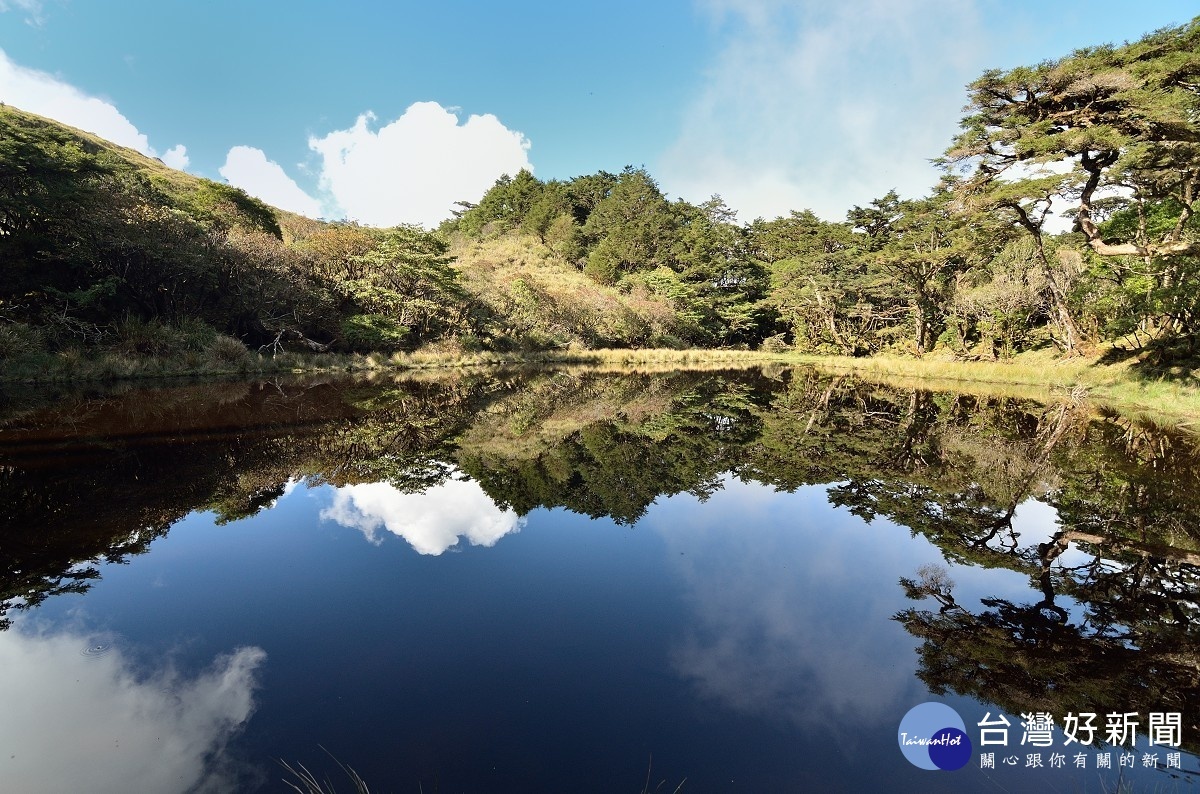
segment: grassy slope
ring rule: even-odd
[[[0,113],[7,121],[36,139],[46,132],[63,134],[75,140],[83,151],[100,158],[119,172],[139,174],[160,191],[165,202],[175,207],[187,207],[195,196],[214,186],[227,187],[221,183],[171,168],[158,159],[144,155],[136,150],[114,143],[89,132],[7,105],[0,105]],[[329,222],[305,217],[262,202],[274,215],[281,229],[285,244],[301,240],[329,226]]]
[[[52,128],[68,133],[78,141],[82,149],[91,154],[107,153],[110,161],[120,162],[123,167],[146,177],[169,197],[179,199],[200,189],[208,180],[168,167],[158,159],[149,157],[133,149],[116,144],[93,134],[48,118],[7,105],[0,108],[0,112],[27,129]]]
[[[499,334],[524,341],[525,348],[593,348],[609,346],[660,346],[675,333],[675,314],[668,302],[643,294],[632,294],[594,282],[532,236],[510,235],[479,241],[456,241],[452,249],[464,288],[497,318]]]

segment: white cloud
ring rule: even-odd
[[[347,217],[369,225],[390,226],[402,223],[415,223],[431,227],[448,217],[455,200],[478,200],[500,175],[532,168],[527,155],[530,143],[522,133],[507,129],[493,114],[471,115],[461,125],[455,112],[435,102],[412,103],[401,117],[374,130],[370,127],[376,116],[369,112],[359,116],[353,127],[309,139],[310,148],[321,156],[321,186]]]
[[[190,163],[190,159],[187,154],[186,146],[179,144],[163,153],[161,158],[162,162],[169,167],[179,170],[185,170]]]
[[[660,502],[642,523],[665,538],[667,560],[683,586],[682,597],[694,612],[694,620],[681,626],[672,651],[673,667],[705,696],[735,711],[787,720],[808,728],[841,730],[835,726],[887,723],[905,711],[901,704],[920,692],[911,672],[916,662],[911,639],[890,617],[905,599],[897,581],[927,561],[940,560],[940,552],[925,541],[913,541],[908,531],[881,520],[871,526],[828,503],[825,486],[810,486],[793,493],[777,493],[767,486],[727,479],[723,489],[702,504],[689,494]]]
[[[323,215],[320,202],[303,191],[286,173],[280,165],[268,159],[262,150],[247,146],[234,146],[229,151],[224,164],[219,168],[219,173],[232,184],[276,207],[294,212],[313,218]]]
[[[139,675],[118,646],[106,653],[90,654],[85,651],[96,640],[70,632],[48,634],[26,633],[16,628],[0,634],[0,700],[4,705],[4,719],[0,721],[0,776],[11,791],[166,792],[184,791],[215,792],[236,788],[236,771],[222,753],[228,741],[253,714],[256,674],[267,655],[260,648],[246,647],[216,659],[208,670],[190,679],[169,669]]]
[[[411,222],[432,227],[447,217],[456,200],[477,200],[503,173],[514,174],[523,168],[533,170],[527,155],[531,143],[519,132],[507,129],[493,114],[471,115],[461,125],[455,111],[433,102],[414,103],[399,118],[374,130],[370,126],[375,117],[370,112],[360,116],[352,127],[309,139],[310,148],[321,157],[320,183],[325,203],[309,194],[261,150],[250,146],[232,146],[219,173],[231,183],[275,206],[311,217],[344,215],[360,222],[381,227]],[[159,157],[148,138],[109,101],[93,97],[52,75],[17,65],[0,49],[0,101],[79,128],[152,157]],[[176,145],[160,155],[166,165],[183,170],[191,163],[185,145]],[[31,0],[0,0],[0,11],[19,10],[36,16],[41,5]]]
[[[43,6],[41,0],[0,0],[0,13],[12,11],[25,12],[25,22],[34,27],[39,27],[44,23]]]
[[[0,101],[38,115],[47,117],[97,135],[114,143],[131,148],[151,157],[158,156],[147,137],[110,102],[91,96],[47,73],[21,67],[11,60],[0,49]],[[183,154],[185,148],[180,145],[168,151]]]
[[[402,493],[387,483],[373,483],[348,486],[337,489],[332,505],[321,512],[321,519],[331,519],[344,526],[359,529],[372,543],[380,543],[377,532],[382,527],[403,538],[420,554],[439,555],[458,543],[460,537],[466,537],[472,545],[491,547],[502,537],[518,530],[526,521],[511,510],[500,510],[475,481],[451,479],[420,494]]]
[[[848,0],[842,3],[784,3],[777,0],[712,0],[703,4],[726,41],[686,114],[681,132],[658,167],[664,189],[695,201],[719,192],[743,220],[787,214],[788,210],[810,208],[826,219],[841,220],[852,205],[863,205],[894,187],[907,197],[923,194],[938,178],[927,160],[940,154],[954,135],[965,98],[964,85],[976,76],[986,53],[973,5],[929,0]]]

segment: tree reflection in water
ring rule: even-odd
[[[1004,398],[902,390],[800,370],[605,374],[577,370],[459,374],[447,378],[380,383],[312,381],[178,387],[105,399],[79,398],[0,421],[0,616],[57,594],[84,591],[99,574],[96,562],[140,554],[189,511],[210,510],[225,522],[268,509],[291,482],[349,487],[385,482],[397,494],[420,494],[465,474],[496,506],[520,517],[539,507],[558,507],[631,525],[662,495],[689,493],[706,500],[728,475],[790,492],[806,485],[827,485],[829,502],[869,522],[881,516],[936,544],[949,565],[1008,569],[1028,576],[1033,595],[1025,602],[990,596],[976,605],[958,601],[948,572],[928,568],[901,582],[907,595],[919,603],[894,615],[921,642],[918,675],[935,693],[959,692],[1011,711],[1181,711],[1185,738],[1198,736],[1200,665],[1196,632],[1200,554],[1200,465],[1193,440],[1178,432],[1094,412],[1068,402],[1047,406]],[[1056,528],[1039,536],[1014,524],[1019,508],[1035,500],[1055,510]]]

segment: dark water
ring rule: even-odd
[[[179,387],[49,401],[11,394],[0,427],[0,787],[7,791],[285,791],[284,761],[353,791],[337,761],[355,769],[375,792],[688,791],[1194,791],[1200,744],[1198,609],[1200,466],[1191,437],[1074,407],[904,391],[800,371],[607,375],[573,372],[478,374],[442,380],[371,383],[307,381]],[[919,770],[900,751],[896,734],[908,709],[933,700],[959,713],[974,751],[959,771]],[[1022,714],[1097,714],[1095,745],[1070,744],[1056,727],[1046,748],[1023,742]],[[1136,742],[1125,749],[1103,744],[1109,714],[1134,715]],[[1008,747],[980,747],[982,719],[1002,714],[1011,722]],[[1165,715],[1155,745],[1149,744],[1151,715]],[[981,751],[994,752],[995,769],[982,768]]]

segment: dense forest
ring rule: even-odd
[[[903,198],[891,191],[831,223],[806,210],[744,224],[717,195],[701,204],[669,199],[644,167],[543,182],[528,172],[502,177],[477,203],[461,202],[455,216],[434,232],[407,226],[384,229],[307,219],[274,209],[238,189],[171,170],[155,160],[11,107],[0,108],[0,358],[6,368],[105,352],[132,357],[189,356],[196,368],[246,365],[257,355],[289,350],[387,353],[429,346],[458,351],[623,347],[729,347],[859,355],[886,352],[996,358],[1051,345],[1070,355],[1116,345],[1161,356],[1194,353],[1200,296],[1200,223],[1194,216],[1200,182],[1200,18],[1124,45],[1095,47],[1034,66],[987,72],[968,87],[969,103],[959,130],[940,161],[941,182],[927,197]]]

